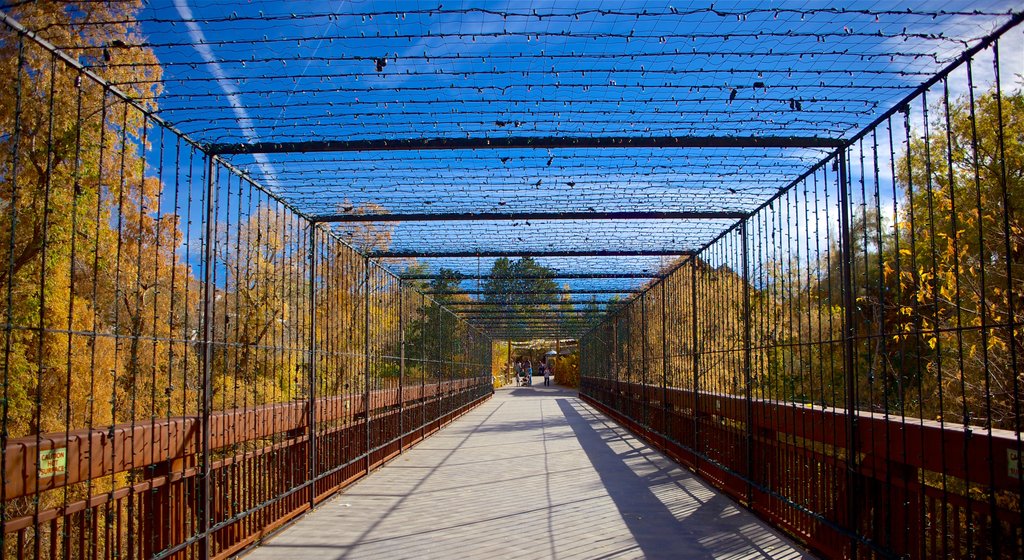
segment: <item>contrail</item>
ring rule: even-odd
[[[245,107],[241,101],[238,89],[234,86],[223,70],[206,41],[204,34],[195,20],[186,0],[175,0],[174,5],[186,25],[194,48],[208,65],[219,86],[225,94],[234,112],[240,128],[246,139],[251,143],[260,141]],[[275,189],[279,186],[276,179],[276,170],[265,154],[255,154],[254,158],[259,166],[264,177],[266,186]]]

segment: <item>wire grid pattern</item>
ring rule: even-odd
[[[479,139],[482,149],[267,153],[230,156],[231,162],[306,217],[394,214],[480,214],[480,222],[404,221],[335,224],[338,234],[359,250],[380,258],[398,274],[412,265],[463,270],[482,265],[480,253],[540,256],[551,250],[573,253],[555,271],[582,274],[594,264],[604,271],[618,266],[606,249],[613,248],[649,263],[702,248],[735,223],[735,219],[516,220],[516,215],[533,212],[717,212],[750,214],[830,152],[820,148],[486,148],[487,138],[697,137],[848,138],[1012,17],[1015,2],[909,2],[898,7],[852,2],[822,6],[810,2],[769,8],[752,1],[720,7],[708,3],[584,2],[543,6],[513,2],[498,7],[414,2],[398,7],[371,3],[328,7],[316,2],[235,4],[178,1],[147,3],[137,16],[142,32],[133,42],[90,46],[56,44],[96,71],[117,71],[123,51],[140,47],[153,49],[160,65],[113,85],[143,90],[137,101],[155,104],[154,113],[201,144],[233,144],[420,139]],[[645,280],[625,277],[617,282],[625,295]],[[101,26],[112,22],[92,20],[83,25]]]
[[[910,49],[929,43],[935,73],[901,102],[855,112],[852,94],[835,122],[869,119],[837,137],[823,120],[812,139],[805,130],[739,108],[754,88],[731,87],[722,103],[729,116],[708,115],[707,147],[590,150],[592,161],[620,158],[612,168],[595,164],[592,178],[634,181],[617,192],[638,189],[651,154],[666,158],[704,199],[652,194],[646,206],[551,198],[548,206],[595,215],[623,207],[629,215],[566,225],[579,217],[532,219],[545,206],[501,210],[554,179],[572,142],[532,152],[513,197],[485,207],[442,206],[475,219],[400,218],[423,209],[372,195],[355,202],[353,187],[340,187],[332,203],[326,181],[310,190],[324,201],[288,193],[305,182],[279,174],[308,158],[307,176],[345,158],[387,154],[398,130],[332,128],[263,138],[251,118],[259,108],[246,80],[207,65],[236,121],[214,136],[192,128],[186,137],[155,116],[157,87],[120,81],[140,106],[76,65],[82,60],[102,76],[146,78],[147,55],[134,56],[139,72],[118,73],[126,52],[149,44],[140,36],[98,43],[72,60],[3,16],[2,71],[15,84],[14,109],[3,113],[8,259],[4,364],[4,448],[1,486],[4,553],[18,557],[125,556],[230,554],[258,539],[266,527],[309,505],[446,421],[491,390],[492,339],[583,332],[582,392],[648,434],[658,434],[717,485],[831,556],[1020,558],[1024,549],[1020,366],[1021,267],[1018,170],[1022,89],[1011,77],[1018,72],[1022,14],[984,11],[972,12],[779,11],[812,20],[799,36],[826,44],[834,37],[812,14],[906,22],[884,65],[854,75],[883,101]],[[443,132],[440,143],[470,140],[474,149],[404,151],[459,174],[397,177],[403,186],[422,183],[423,207],[507,178],[486,171],[514,161],[487,142],[527,137],[503,120],[504,136]],[[554,289],[532,294],[517,316],[503,317],[478,299],[488,261],[497,252],[535,255],[556,267]],[[244,148],[263,141],[267,151],[288,152],[288,140],[358,140],[363,132],[379,147],[354,156],[277,155]],[[431,298],[378,265],[423,276],[448,262],[475,277],[460,282],[461,294]],[[208,43],[186,2],[174,5],[195,51],[217,62],[219,44]],[[790,140],[792,148],[712,148],[715,139],[744,137]],[[872,59],[856,26],[843,29],[847,67]],[[608,36],[575,58],[626,63]],[[645,100],[633,87],[631,122],[657,121],[659,101]],[[68,476],[56,479],[50,446],[67,441]],[[179,447],[170,433],[186,433],[191,417],[210,429]],[[596,328],[569,315],[592,307],[611,312]],[[702,6],[693,36],[729,15]],[[177,62],[167,51],[163,93],[173,100]],[[566,138],[614,138],[595,128],[579,132],[566,112]],[[682,138],[687,127],[671,134],[616,132],[620,139]],[[845,141],[815,163],[813,139]],[[793,114],[811,112],[815,101],[791,96],[786,105]],[[666,207],[695,215],[644,225]],[[194,122],[217,116],[193,99]],[[398,59],[377,56],[373,72],[382,73]],[[241,140],[239,155],[211,144]],[[253,48],[271,43],[248,35],[237,40]],[[956,32],[963,54],[944,55]],[[325,211],[357,218],[330,225]],[[621,12],[592,12],[579,18],[621,17]],[[270,22],[304,21],[300,10]],[[558,42],[538,28],[530,41]],[[710,208],[739,218],[696,216]],[[147,17],[144,29],[174,23]],[[364,238],[358,253],[343,238]],[[243,430],[248,417],[267,430]],[[505,237],[492,245],[482,229]],[[733,164],[738,175],[716,184]],[[55,26],[35,28],[58,40]],[[973,37],[1000,27],[980,43]]]

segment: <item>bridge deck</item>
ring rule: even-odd
[[[537,386],[499,390],[495,397],[277,535],[248,556],[249,560],[297,558],[343,559],[348,558],[559,558],[802,558],[808,555],[753,516],[565,390]]]

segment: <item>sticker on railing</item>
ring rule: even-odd
[[[1021,461],[1017,449],[1007,449],[1008,463],[1008,476],[1012,478],[1021,479]]]
[[[67,448],[55,448],[57,449],[40,450],[39,455],[39,474],[40,478],[44,478],[58,476],[62,476],[66,474],[66,462]]]

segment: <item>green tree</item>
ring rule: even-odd
[[[465,333],[465,326],[443,305],[466,296],[457,293],[464,276],[456,270],[441,268],[430,282],[415,282],[409,286],[432,294],[423,305],[415,307],[416,312],[405,326],[405,335],[407,354],[417,360],[425,355],[427,363],[423,364],[424,370],[434,377],[444,376],[444,369],[438,365],[447,360],[446,356],[461,354],[465,350],[461,338]],[[424,270],[410,267],[409,272],[420,272]]]
[[[538,263],[532,258],[527,256],[515,261],[503,257],[495,261],[488,279],[483,285],[483,300],[493,305],[488,308],[500,311],[501,319],[498,323],[513,335],[525,335],[527,331],[522,321],[516,321],[526,311],[522,304],[534,304],[528,309],[545,310],[553,308],[549,305],[542,302],[555,298],[558,287],[553,279],[555,275],[554,271]]]

